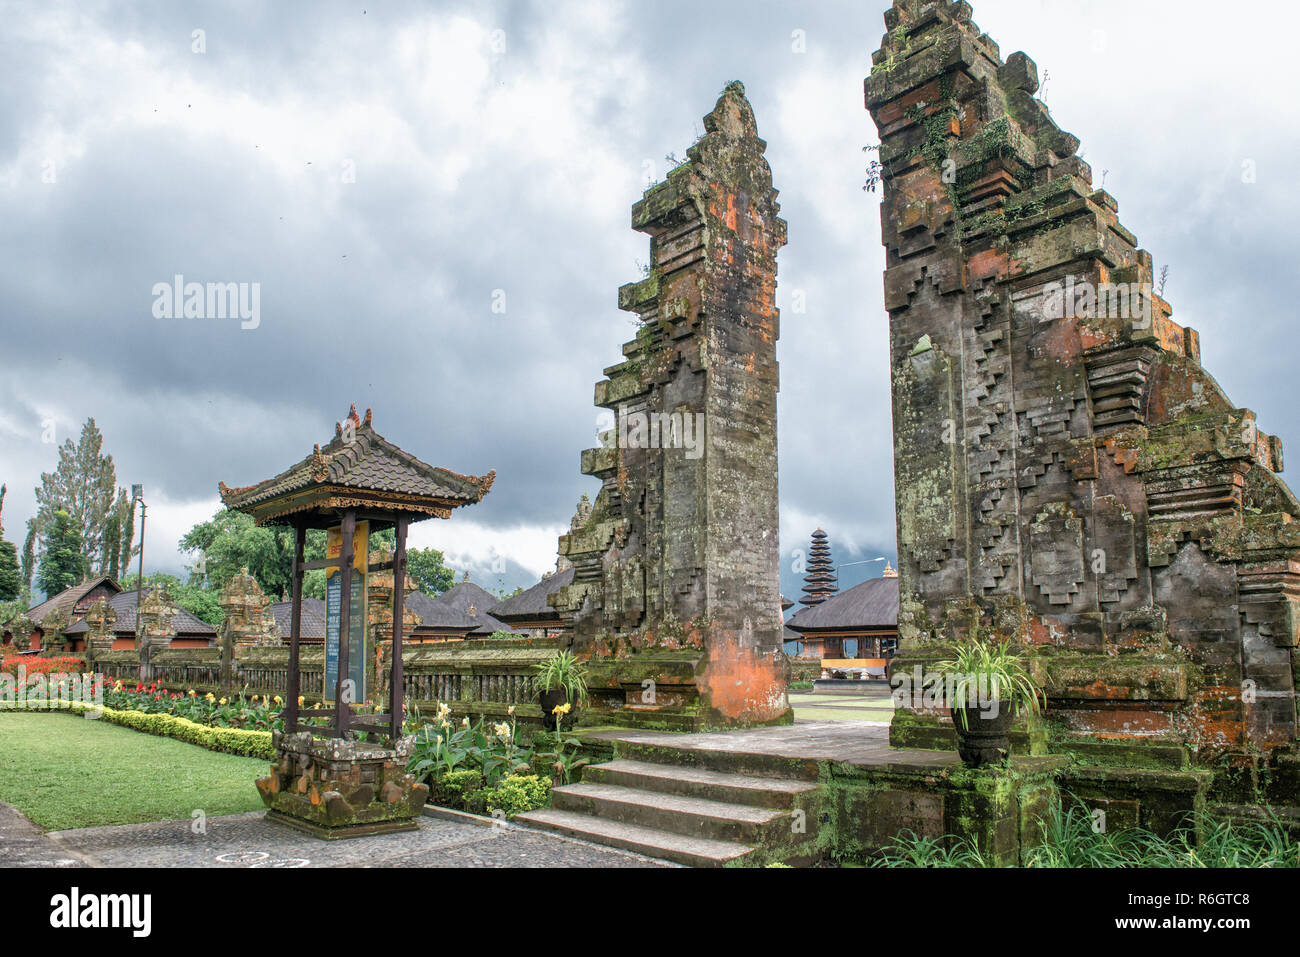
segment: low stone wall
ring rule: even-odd
[[[407,700],[423,714],[432,714],[440,702],[448,705],[457,718],[504,718],[511,712],[524,723],[540,725],[542,719],[533,667],[556,653],[559,644],[552,638],[492,639],[406,645],[403,649],[403,689]],[[138,650],[107,651],[93,656],[92,668],[107,678],[130,684],[155,681],[168,690],[221,694],[288,695],[289,648],[265,645],[234,648],[225,662],[220,648],[157,650],[145,665]],[[300,692],[309,705],[320,701],[324,671],[324,649],[318,645],[301,648],[299,662]],[[375,700],[386,700],[388,643],[381,643],[379,654],[383,666],[371,697]]]
[[[809,682],[819,679],[823,671],[820,659],[814,660],[790,658],[790,683]]]
[[[522,639],[487,639],[448,643],[415,645],[403,650],[403,683],[405,696],[423,711],[435,709],[438,702],[447,703],[457,717],[505,718],[514,708],[514,716],[523,722],[540,724],[542,718],[534,669],[535,665],[553,656],[559,648],[556,640],[543,638]]]

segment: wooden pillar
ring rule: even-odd
[[[391,703],[391,736],[394,746],[401,737],[404,713],[403,666],[402,652],[406,558],[407,518],[402,516],[397,518],[395,530],[395,547],[393,563],[393,634],[391,652],[392,657],[390,679]]]
[[[287,681],[288,697],[285,712],[285,730],[289,735],[298,732],[298,700],[300,696],[300,655],[302,588],[304,576],[305,538],[306,530],[303,517],[299,517],[295,524],[295,546],[293,563],[290,644]]]
[[[349,700],[345,700],[344,689],[349,688],[348,697],[355,697],[360,690],[350,686],[351,590],[354,560],[354,541],[356,526],[356,511],[348,508],[344,515],[342,524],[341,563],[340,629],[338,670],[335,696],[336,724],[340,737],[347,738],[349,734],[349,726],[352,713]]]

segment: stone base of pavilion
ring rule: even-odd
[[[335,840],[415,829],[430,792],[427,787],[405,771],[413,742],[407,737],[390,748],[375,743],[333,738],[321,739],[306,731],[291,735],[275,732],[272,737],[277,756],[269,775],[255,782],[268,809],[267,819],[323,839]]]

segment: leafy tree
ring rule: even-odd
[[[29,522],[28,533],[25,540],[21,560],[21,578],[24,589],[30,590],[32,584],[35,564],[35,549],[36,531],[34,526]]]
[[[18,597],[22,590],[22,584],[20,568],[17,550],[13,543],[0,538],[0,602],[12,601]]]
[[[250,516],[223,508],[209,521],[195,526],[179,542],[180,550],[197,558],[190,567],[192,583],[200,583],[214,593],[218,592],[245,567],[269,597],[276,599],[291,592],[294,534],[291,529],[258,527]],[[307,562],[323,560],[326,555],[326,532],[310,529],[305,539],[304,556]],[[317,569],[304,575],[303,593],[305,597],[325,599],[325,571]],[[391,528],[371,535],[371,549],[394,547],[396,535]]]
[[[129,570],[134,528],[134,508],[124,489],[120,489],[119,494],[105,531],[100,566],[101,572],[117,580]]]
[[[8,487],[0,484],[0,602],[10,602],[18,597],[22,588],[21,576],[17,551],[15,546],[3,538],[3,526],[2,519],[4,498]]]
[[[68,512],[58,509],[41,531],[40,560],[37,572],[37,585],[48,598],[82,581],[86,573],[86,566],[79,529]]]
[[[36,489],[37,512],[32,521],[37,540],[59,510],[66,512],[78,534],[84,569],[88,572],[92,569],[104,575],[113,564],[111,553],[120,561],[126,506],[126,494],[116,486],[116,471],[112,456],[103,453],[103,437],[92,417],[86,421],[76,445],[69,439],[60,447],[58,464],[54,472],[41,474],[41,486]]]
[[[145,576],[144,589],[148,591],[157,588],[165,588],[173,603],[207,624],[218,626],[224,621],[224,612],[219,605],[219,593],[193,581],[184,584],[178,577],[162,573]],[[125,591],[134,591],[139,578],[139,574],[132,574],[125,577],[122,582]]]
[[[210,589],[218,593],[242,568],[247,568],[268,596],[278,597],[290,586],[293,548],[292,531],[256,526],[251,516],[222,508],[210,521],[194,526],[182,539],[179,546],[184,553],[198,556],[196,563],[190,567],[192,579],[201,581]],[[324,538],[319,532],[315,537],[309,533],[306,552],[307,561],[324,558]]]
[[[413,548],[408,550],[407,556],[408,560],[407,569],[408,576],[412,579],[417,589],[428,595],[436,597],[452,587],[455,576],[454,570],[444,565],[444,553],[434,548],[423,549]]]

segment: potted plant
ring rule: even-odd
[[[1009,642],[997,643],[983,639],[976,628],[966,646],[951,660],[940,662],[936,667],[944,676],[961,758],[968,767],[978,767],[1003,762],[1010,748],[1010,730],[1015,716],[1021,708],[1033,715],[1040,712],[1044,696],[1029,673],[1021,657],[1010,648]]]
[[[570,651],[560,651],[553,657],[534,666],[539,687],[539,702],[541,706],[544,729],[558,731],[564,715],[568,715],[586,700],[587,690],[585,669]]]

